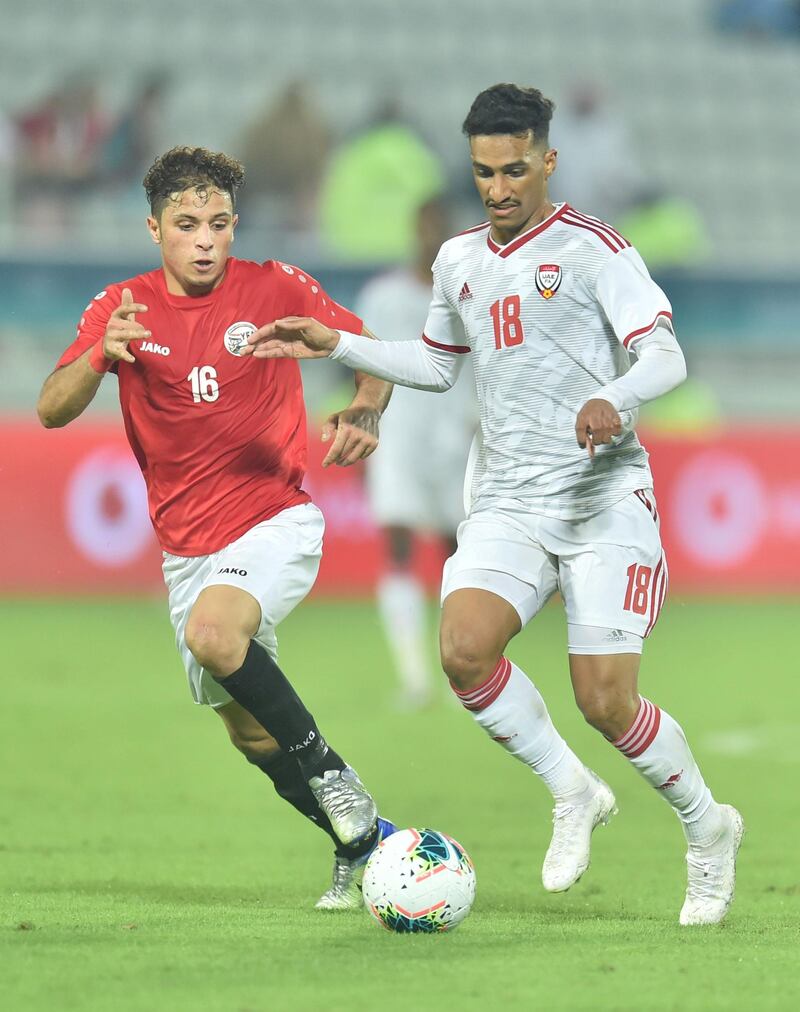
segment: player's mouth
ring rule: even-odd
[[[517,209],[519,205],[515,203],[505,203],[501,204],[488,204],[489,209],[495,216],[506,217],[513,213]]]
[[[215,265],[214,261],[210,259],[200,259],[193,262],[193,265],[198,272],[203,273],[209,272]]]

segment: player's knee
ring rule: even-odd
[[[612,693],[606,693],[602,691],[595,691],[584,695],[576,700],[585,720],[591,726],[613,740],[624,734],[635,716],[636,708],[634,701],[623,696],[616,692]]]
[[[500,658],[494,646],[486,643],[472,630],[463,627],[443,630],[440,645],[442,666],[453,687],[460,691],[466,691],[479,685],[488,678]]]
[[[197,662],[217,679],[225,678],[240,668],[247,650],[248,641],[238,633],[230,630],[210,619],[190,619],[185,632],[186,644]]]

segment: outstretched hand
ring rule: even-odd
[[[587,448],[590,458],[594,457],[596,445],[612,443],[613,437],[620,435],[623,431],[622,422],[619,414],[610,402],[603,399],[593,398],[584,404],[577,416],[575,428],[578,445],[582,448]]]
[[[327,357],[339,342],[339,333],[311,318],[299,317],[286,317],[259,328],[252,333],[241,353],[243,355],[251,355],[256,358],[281,358],[310,359]]]
[[[135,340],[143,340],[151,336],[151,333],[136,321],[136,313],[146,312],[148,308],[145,304],[134,303],[130,288],[123,289],[121,304],[111,314],[108,321],[103,342],[103,353],[106,358],[112,361],[121,360],[132,363],[136,360],[128,349],[128,344]]]
[[[377,447],[379,427],[380,411],[369,408],[355,408],[351,407],[331,415],[324,424],[322,434],[322,442],[334,441],[322,463],[323,468],[333,464],[348,466],[368,457]]]

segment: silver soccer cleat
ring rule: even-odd
[[[315,904],[316,909],[327,910],[337,910],[356,909],[362,907],[362,882],[367,861],[381,841],[396,832],[396,826],[387,820],[378,817],[378,833],[373,847],[363,856],[353,859],[335,855],[331,885]]]
[[[311,778],[309,786],[320,807],[328,817],[335,833],[343,844],[349,845],[366,836],[374,827],[377,819],[377,808],[374,801],[352,768],[348,766],[343,770],[326,770],[323,776]]]

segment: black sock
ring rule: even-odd
[[[238,670],[219,681],[235,700],[257,720],[278,743],[282,751],[297,761],[306,781],[331,769],[342,770],[348,765],[324,740],[314,720],[285,676],[263,647],[255,641],[251,640],[244,662]]]
[[[326,833],[334,841],[336,855],[353,859],[368,852],[375,842],[374,837],[377,830],[355,844],[347,846],[341,843],[335,833],[327,816],[320,808],[303,775],[298,764],[291,756],[279,752],[274,755],[260,760],[248,760],[263,771],[272,781],[277,794]]]

